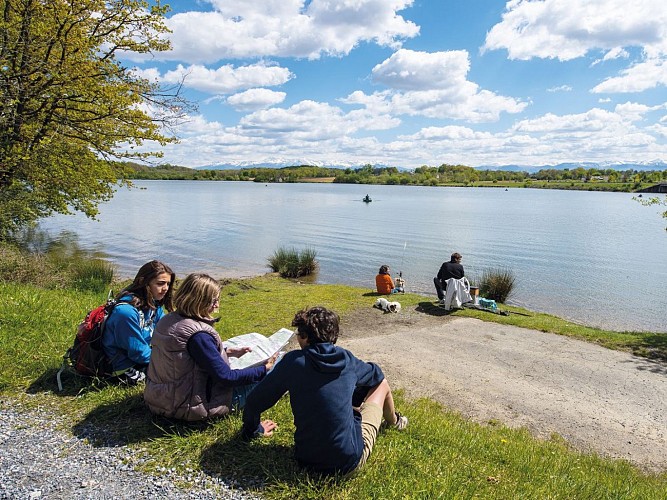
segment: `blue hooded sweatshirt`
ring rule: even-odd
[[[130,294],[122,297],[107,319],[102,341],[104,351],[112,364],[112,370],[114,374],[119,374],[132,367],[142,367],[149,364],[151,352],[151,339],[155,325],[163,315],[163,309],[160,305],[154,310],[147,307],[140,310],[127,303],[133,298]]]
[[[252,391],[248,397],[245,408],[243,434],[245,438],[253,438],[260,422],[261,413],[275,404],[285,392],[289,392],[295,427],[295,456],[300,465],[313,471],[328,474],[340,472],[344,474],[354,469],[360,460],[363,449],[361,429],[361,415],[353,410],[352,400],[356,390],[364,392],[380,383],[385,378],[379,366],[359,360],[351,352],[330,343],[320,343],[289,352],[282,359]]]

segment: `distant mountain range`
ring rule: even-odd
[[[647,171],[656,170],[667,170],[667,162],[659,160],[644,162],[581,162],[561,163],[553,165],[541,165],[537,166],[519,165],[477,166],[473,168],[480,170],[513,171],[522,171],[532,173],[545,169],[563,170],[567,169],[572,170],[580,167],[586,169],[610,169],[622,171],[627,170]],[[264,163],[242,162],[235,164],[219,164],[196,167],[197,170],[219,170],[261,168],[282,168],[303,165],[345,169],[350,168],[355,169],[364,166],[357,164],[326,164],[305,159],[300,161],[288,162],[278,160]],[[415,169],[402,167],[396,167],[403,172]],[[388,165],[378,164],[373,164],[374,167],[388,167]]]

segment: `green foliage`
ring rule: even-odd
[[[116,53],[121,50],[143,53],[165,50],[170,47],[162,35],[167,31],[164,21],[165,7],[153,6],[142,0],[81,0],[77,2],[64,2],[60,0],[3,0],[0,4],[3,14],[0,24],[0,91],[2,95],[0,102],[0,240],[54,212],[69,213],[72,209],[95,217],[98,204],[112,196],[119,172],[106,160],[110,158],[146,158],[160,153],[133,151],[146,141],[155,141],[163,145],[174,140],[163,135],[161,126],[177,118],[182,111],[184,103],[176,90],[162,88],[130,71],[116,60]],[[147,102],[154,111],[152,117],[141,106]]]
[[[80,250],[75,240],[69,239],[65,238],[48,242],[43,250],[39,252],[31,252],[14,244],[0,243],[0,281],[33,285],[45,288],[63,289],[68,287],[74,289],[101,293],[108,291],[114,276],[114,265],[90,253]],[[23,244],[28,245],[24,240]]]
[[[249,181],[270,183],[295,182],[329,182],[353,184],[378,184],[395,185],[509,187],[628,192],[662,177],[667,177],[667,170],[662,173],[658,171],[640,172],[630,170],[623,172],[611,170],[582,169],[568,170],[543,169],[536,173],[486,170],[480,170],[461,165],[442,165],[438,167],[421,166],[412,171],[406,170],[400,171],[395,167],[374,167],[369,164],[356,169],[339,169],[304,165],[279,168],[268,168],[258,167],[239,169],[209,170],[196,170],[170,165],[151,167],[130,163],[115,165],[130,179],[198,180]]]
[[[295,248],[291,248],[279,247],[268,259],[268,265],[274,272],[278,272],[282,277],[293,278],[310,275],[316,271],[318,267],[315,250],[311,248],[307,248],[301,251]]]
[[[667,197],[661,199],[658,197],[652,197],[648,199],[640,199],[634,196],[633,200],[640,202],[643,206],[654,206],[654,205],[667,207]],[[667,209],[660,215],[667,220]],[[667,232],[667,227],[665,229]]]
[[[516,280],[514,272],[507,268],[501,269],[485,269],[482,273],[481,279],[479,281],[479,287],[481,296],[501,303],[505,303],[507,299],[511,296]]]

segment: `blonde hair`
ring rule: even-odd
[[[221,287],[217,281],[207,274],[194,273],[187,276],[181,284],[175,294],[174,302],[176,310],[181,316],[199,319],[206,319],[210,317],[209,311],[214,300],[218,298]]]

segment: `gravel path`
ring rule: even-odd
[[[385,314],[369,307],[344,319],[339,342],[363,359],[377,362],[383,369],[392,387],[402,387],[411,398],[426,397],[442,403],[446,407],[482,423],[495,419],[511,427],[526,427],[543,439],[556,432],[577,449],[628,460],[645,469],[655,471],[667,471],[667,365],[559,335],[467,318],[429,315],[405,308],[398,314]]]
[[[220,479],[192,471],[181,477],[173,471],[166,471],[163,477],[154,477],[134,470],[134,463],[141,460],[126,447],[93,447],[82,440],[58,429],[52,419],[32,411],[27,412],[9,408],[6,401],[0,404],[0,499],[66,499],[70,500],[89,499],[154,499],[158,498],[206,500],[210,499],[243,500],[258,497],[231,488]],[[187,491],[174,486],[174,482],[186,480],[196,485]]]

